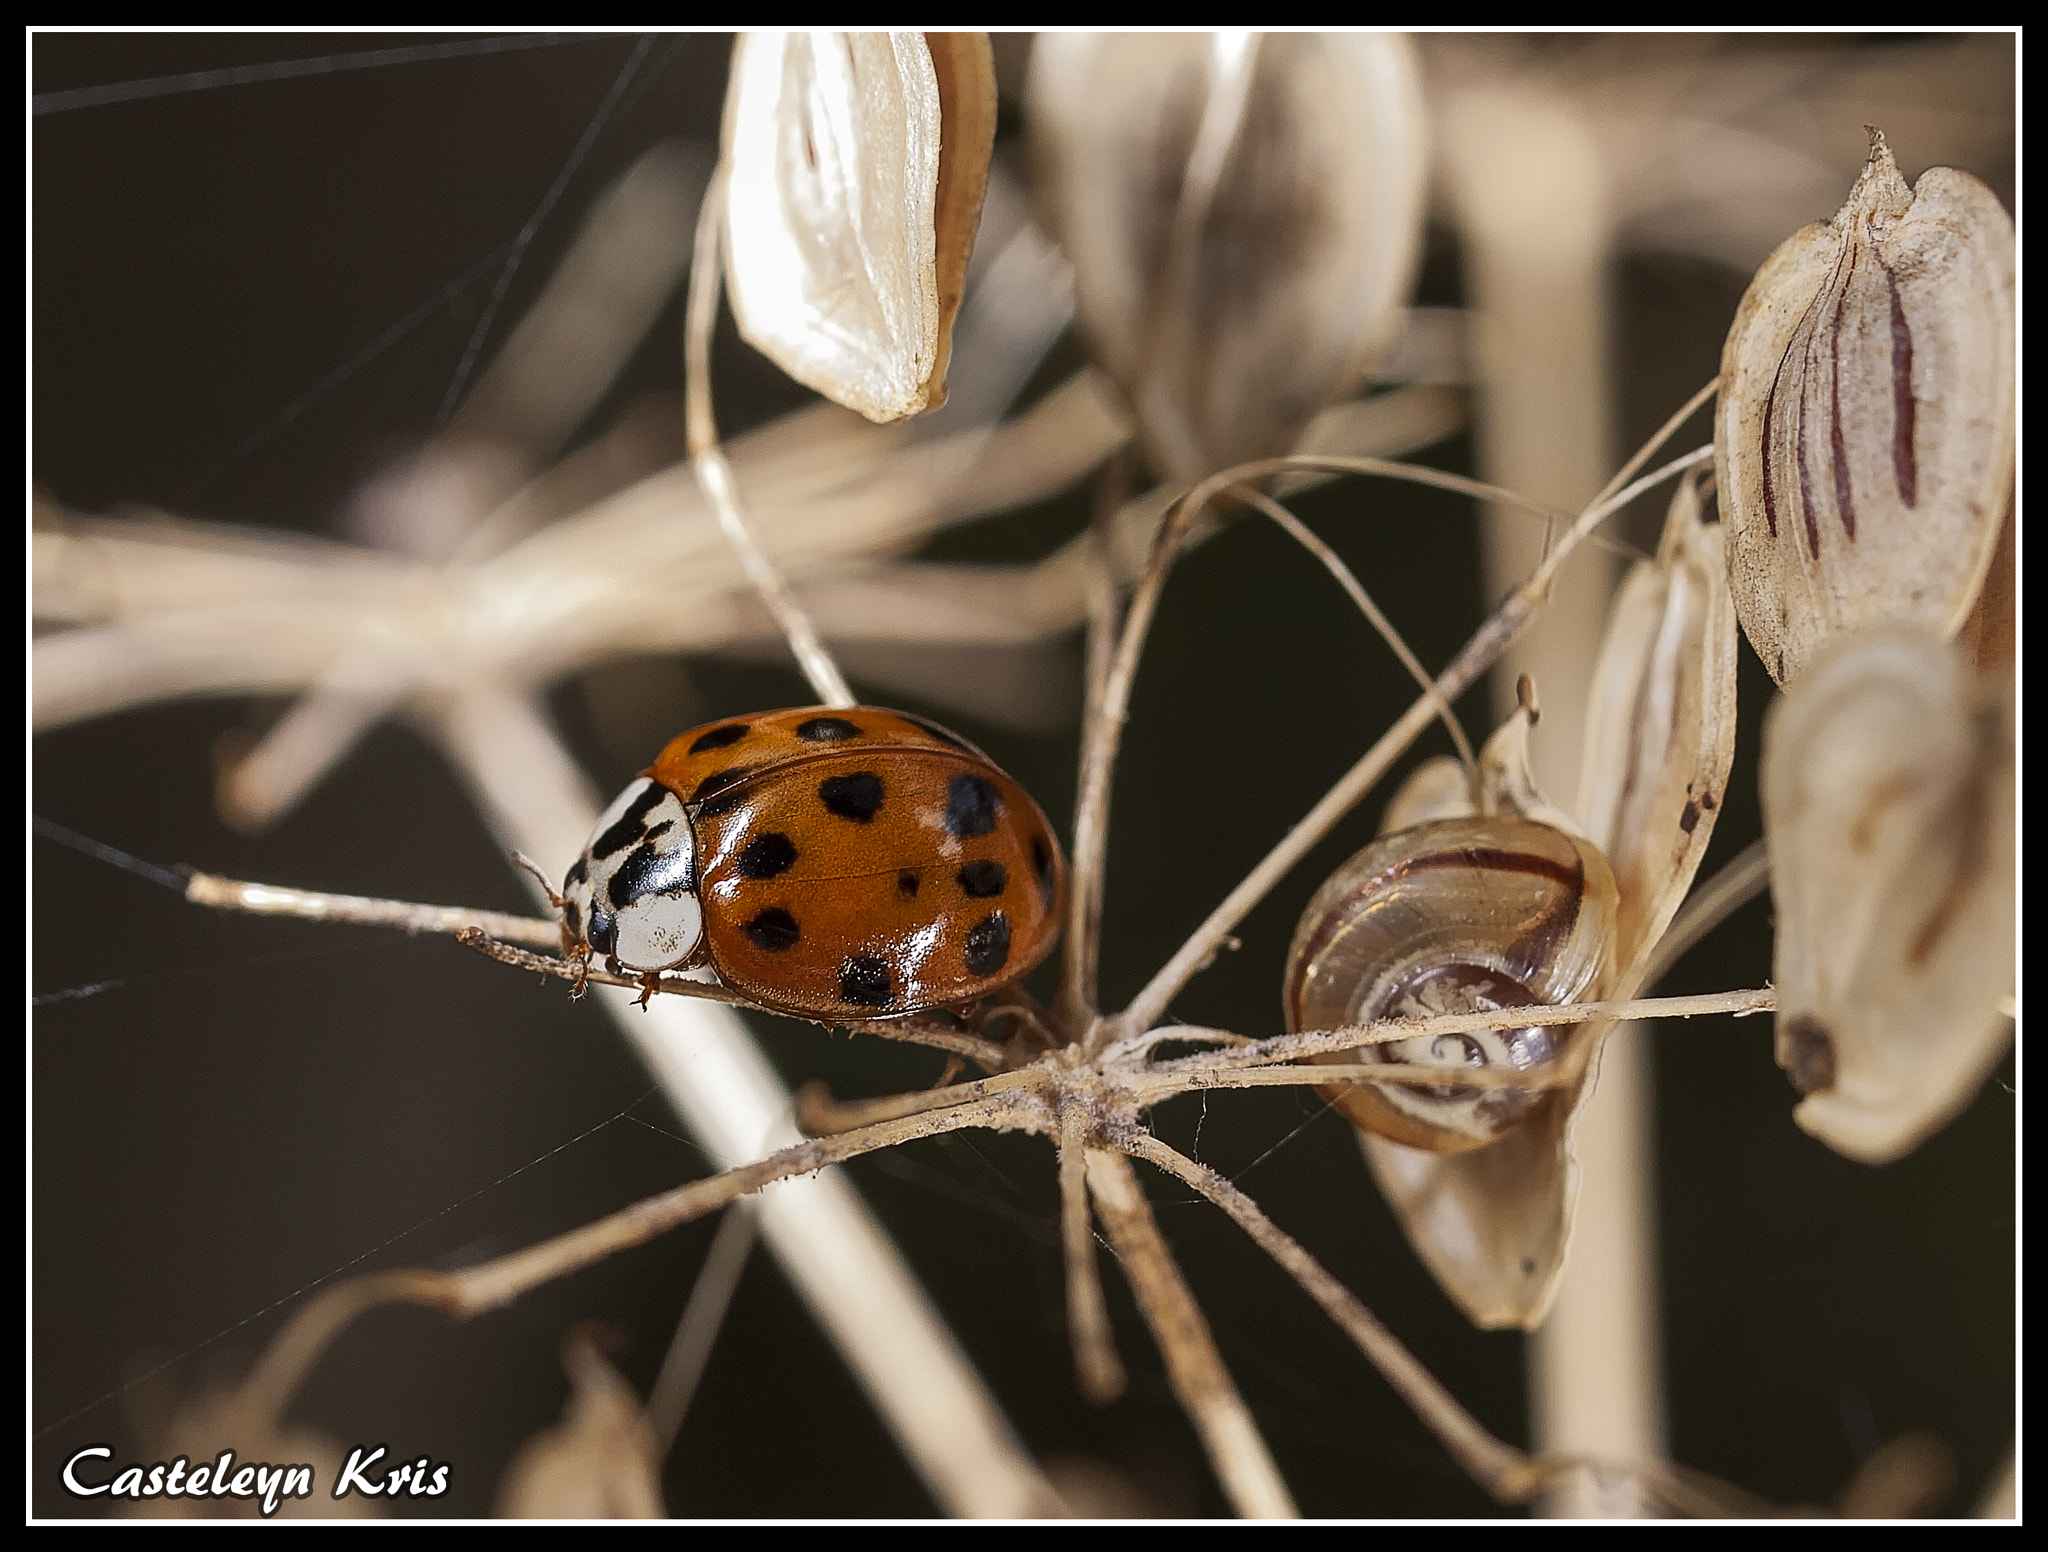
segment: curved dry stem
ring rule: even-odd
[[[979,1101],[996,1095],[1039,1087],[1046,1079],[1042,1069],[1028,1068],[981,1079],[920,1092],[849,1101],[834,1100],[822,1082],[807,1083],[796,1095],[795,1118],[798,1128],[811,1136],[837,1135],[861,1127]]]
[[[1602,503],[1623,487],[1648,460],[1671,439],[1684,424],[1718,392],[1719,380],[1717,375],[1694,393],[1622,466],[1594,498],[1594,505]]]
[[[1100,710],[1107,690],[1120,621],[1113,544],[1113,525],[1127,498],[1134,455],[1128,443],[1108,462],[1097,484],[1086,551],[1087,620],[1083,766],[1086,770],[1090,747],[1098,737]],[[1074,837],[1075,865],[1068,875],[1068,906],[1058,1011],[1064,1027],[1079,1029],[1094,1016],[1098,969],[1100,890],[1094,886],[1095,870],[1084,880],[1079,859],[1084,850],[1099,862],[1105,848],[1094,832],[1106,821],[1106,805],[1085,805],[1076,809]]]
[[[645,1410],[646,1422],[656,1441],[658,1460],[667,1458],[697,1388],[757,1238],[757,1215],[751,1203],[742,1200],[727,1210],[691,1290],[664,1361],[649,1394]]]
[[[1058,1176],[1065,1271],[1066,1310],[1078,1384],[1082,1396],[1093,1405],[1106,1406],[1118,1399],[1127,1387],[1127,1375],[1116,1349],[1096,1258],[1087,1187],[1087,1138],[1089,1119],[1085,1105],[1070,1097],[1059,1107]]]
[[[758,544],[745,517],[733,472],[720,448],[711,399],[709,357],[720,292],[722,256],[720,239],[726,202],[727,166],[720,162],[700,205],[688,291],[685,333],[685,415],[687,450],[697,483],[716,514],[721,528],[820,701],[836,708],[857,704],[844,678],[782,572]]]
[[[1561,566],[1599,522],[1649,488],[1711,458],[1709,446],[1675,460],[1583,512],[1527,582],[1504,600],[1436,681],[1436,695],[1421,697],[1231,892],[1152,979],[1124,1013],[1105,1026],[1117,1036],[1151,1027],[1181,988],[1212,957],[1238,922],[1380,779],[1434,717],[1437,698],[1453,703],[1497,658],[1540,609]],[[1211,495],[1212,480],[1198,487],[1169,517],[1159,549],[1176,544],[1188,510]],[[1149,606],[1142,619],[1135,598],[1118,671],[1135,670],[1134,628],[1149,620]],[[1151,584],[1158,570],[1158,552],[1145,581]],[[1244,469],[1266,474],[1274,468],[1249,464]],[[1390,466],[1410,474],[1437,473]],[[1330,460],[1356,464],[1379,460]],[[1535,505],[1508,494],[1518,505]]]
[[[1637,978],[1640,987],[1652,987],[1695,945],[1742,906],[1766,891],[1769,884],[1769,856],[1767,839],[1759,838],[1739,853],[1705,883],[1696,888],[1660,938]]]
[[[919,1138],[977,1126],[1000,1130],[1043,1127],[1043,1117],[1021,1110],[1011,1095],[998,1095],[970,1104],[885,1122],[778,1150],[762,1159],[649,1198],[532,1247],[445,1276],[448,1311],[459,1319],[498,1308],[532,1289],[638,1245],[773,1183]]]
[[[549,919],[517,917],[496,912],[286,888],[194,872],[184,882],[186,900],[206,906],[255,914],[292,916],[303,919],[391,927],[413,934],[429,933],[461,936],[474,932],[511,943],[557,948],[561,937],[560,923]]]
[[[341,1282],[312,1296],[276,1336],[242,1385],[242,1397],[273,1422],[280,1421],[297,1392],[338,1335],[363,1314],[381,1306],[405,1303],[439,1308],[452,1313],[455,1304],[448,1274],[406,1270],[373,1273]]]
[[[1430,675],[1342,558],[1280,502],[1256,489],[1234,486],[1229,494],[1264,514],[1318,559],[1354,602],[1425,694],[1436,698],[1438,716],[1453,742],[1468,779],[1476,785],[1476,756],[1450,704],[1442,699]]]
[[[1261,1209],[1231,1182],[1145,1133],[1118,1140],[1121,1148],[1187,1184],[1224,1211],[1303,1288],[1361,1350],[1471,1477],[1500,1499],[1517,1502],[1527,1499],[1541,1484],[1541,1476],[1526,1455],[1494,1437],[1467,1412],[1435,1378],[1339,1280],[1268,1219]]]
[[[1172,1389],[1197,1431],[1236,1513],[1249,1518],[1293,1518],[1298,1511],[1215,1346],[1206,1319],[1182,1278],[1127,1161],[1118,1154],[1091,1147],[1086,1154],[1087,1179],[1096,1207],[1142,1312],[1164,1356]]]

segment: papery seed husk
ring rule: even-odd
[[[1205,34],[1047,34],[1037,40],[1026,96],[1034,179],[1043,217],[1075,265],[1078,313],[1092,349],[1135,407],[1147,455],[1163,476],[1185,482],[1239,461],[1288,451],[1312,416],[1352,388],[1393,341],[1419,252],[1427,158],[1417,70],[1407,40],[1393,34],[1282,34],[1260,38],[1242,115],[1208,208],[1182,264],[1172,265],[1168,251],[1189,162],[1212,88],[1211,39]]]
[[[1406,1147],[1359,1128],[1357,1134],[1371,1172],[1417,1253],[1453,1302],[1481,1329],[1531,1329],[1540,1324],[1554,1299],[1568,1241],[1577,1170],[1564,1147],[1564,1124],[1568,1095],[1546,1095],[1526,1123],[1487,1148],[1450,1156]]]
[[[1466,1316],[1484,1329],[1532,1329],[1545,1318],[1559,1287],[1578,1191],[1578,1168],[1570,1145],[1571,1124],[1592,1093],[1605,1026],[1581,1024],[1568,1033],[1562,1055],[1553,1059],[1567,1082],[1539,1094],[1514,1129],[1485,1146],[1456,1153],[1415,1147],[1359,1126],[1356,1135],[1376,1181],[1419,1257]],[[1571,818],[1546,801],[1528,767],[1528,735],[1535,716],[1534,686],[1523,686],[1522,704],[1482,749],[1475,793],[1454,761],[1432,761],[1419,768],[1388,803],[1384,840],[1397,839],[1393,825],[1418,815],[1437,820],[1483,811],[1501,818],[1545,823],[1599,856]],[[1613,973],[1611,944],[1598,970],[1573,996],[1598,997]],[[1604,909],[1612,920],[1616,905],[1611,874],[1605,882]]]
[[[743,337],[800,382],[880,423],[941,404],[950,336],[985,187],[994,119],[994,76],[985,34],[935,34],[937,54],[921,33],[744,33],[735,43],[722,144],[728,173],[725,259],[732,309]]]
[[[2013,685],[2008,675],[1975,676],[1963,651],[1924,632],[1889,627],[1849,639],[1822,656],[1770,711],[1764,729],[1762,796],[1776,911],[1777,1059],[1804,1098],[1793,1114],[1801,1127],[1851,1158],[1879,1164],[1903,1156],[1967,1105],[2011,1041],[2012,1023],[2003,1010],[2016,974],[2016,876]]]
[[[1936,167],[1909,191],[1882,136],[1874,134],[1870,159],[1848,201],[1830,222],[1808,227],[1783,244],[1761,268],[1742,301],[1724,349],[1715,443],[1720,496],[1728,524],[1731,584],[1743,629],[1776,681],[1789,684],[1835,636],[1881,622],[1915,623],[1946,637],[1962,625],[1984,580],[2013,487],[2015,438],[2013,221],[1987,186],[1963,172]]]
[[[1713,832],[1732,766],[1736,725],[1736,620],[1728,585],[1721,524],[1704,522],[1698,479],[1688,477],[1674,493],[1658,555],[1634,567],[1617,592],[1590,691],[1578,817],[1613,866],[1621,901],[1615,955],[1617,997],[1634,995],[1632,968],[1652,950],[1689,890]]]

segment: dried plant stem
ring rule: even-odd
[[[1148,1076],[1234,1069],[1410,1039],[1527,1026],[1533,1011],[1525,1007],[1384,1021],[1375,1025],[1320,1031],[1304,1031],[1158,1063],[1145,1070]],[[1556,1005],[1540,1010],[1545,1025],[1654,1018],[1683,1018],[1720,1014],[1744,1016],[1776,1010],[1775,990],[1760,988],[1689,996]],[[1212,1039],[1218,1032],[1191,1026],[1163,1026],[1151,1032],[1161,1040]]]
[[[1120,610],[1115,568],[1114,523],[1126,500],[1135,456],[1128,443],[1107,463],[1097,484],[1087,543],[1084,588],[1087,608],[1086,689],[1083,723],[1085,743],[1093,743],[1107,692],[1116,646]],[[1063,1027],[1080,1030],[1094,1017],[1099,949],[1100,888],[1084,886],[1078,865],[1068,879],[1068,904],[1058,1010]],[[1106,853],[1107,804],[1092,804],[1076,810],[1074,850],[1098,858]],[[1099,878],[1099,868],[1087,877]]]
[[[192,873],[184,888],[190,903],[257,914],[295,916],[303,919],[393,927],[411,934],[427,933],[457,935],[477,931],[506,942],[558,949],[562,937],[559,923],[550,919],[516,917],[500,913],[295,889],[230,879],[205,873]]]
[[[1712,448],[1701,448],[1645,476],[1579,515],[1528,581],[1506,598],[1436,681],[1436,695],[1421,697],[1248,875],[1203,922],[1111,1027],[1116,1035],[1148,1029],[1163,1014],[1172,997],[1209,960],[1242,917],[1370,790],[1436,715],[1437,698],[1454,702],[1491,664],[1540,609],[1562,564],[1600,522],[1648,488],[1712,458]],[[1142,584],[1127,625],[1118,669],[1135,668],[1135,635],[1148,622],[1157,594]],[[1296,460],[1272,460],[1269,465],[1249,465],[1235,472],[1236,479],[1292,466]],[[1183,513],[1211,494],[1215,479],[1197,488],[1175,513]],[[1371,472],[1399,471],[1417,476],[1436,473],[1394,465]],[[1177,531],[1172,517],[1162,533],[1162,549]],[[1379,465],[1380,460],[1331,460]],[[1091,795],[1084,768],[1083,799]]]
[[[1511,1502],[1526,1498],[1541,1479],[1526,1456],[1490,1435],[1340,1281],[1268,1219],[1261,1209],[1230,1181],[1146,1134],[1120,1139],[1118,1146],[1187,1184],[1224,1211],[1312,1297],[1361,1350],[1470,1475],[1498,1497]]]
[[[1066,1309],[1079,1389],[1089,1403],[1104,1407],[1119,1398],[1127,1386],[1127,1376],[1115,1346],[1096,1257],[1087,1186],[1087,1111],[1084,1105],[1072,1098],[1061,1104],[1058,1140],[1058,1177],[1065,1270]]]
[[[834,707],[852,707],[856,699],[780,569],[759,546],[745,517],[733,472],[720,447],[711,398],[709,367],[710,345],[718,307],[722,259],[720,238],[726,201],[727,167],[721,162],[701,202],[688,289],[685,337],[687,447],[694,475],[721,528],[820,701]]]
[[[696,1391],[757,1238],[757,1215],[751,1203],[743,1200],[727,1209],[688,1297],[666,1357],[652,1387],[646,1407],[646,1421],[655,1439],[659,1458],[667,1458]]]
[[[1231,489],[1230,495],[1263,513],[1312,554],[1329,571],[1427,696],[1435,697],[1438,715],[1453,743],[1470,780],[1476,779],[1476,756],[1450,704],[1442,699],[1428,672],[1340,556],[1280,502],[1254,489],[1240,486]]]
[[[1768,889],[1770,862],[1767,841],[1760,837],[1722,867],[1711,879],[1693,891],[1635,977],[1637,987],[1653,987],[1690,949],[1743,905]]]
[[[536,1287],[583,1268],[725,1206],[763,1187],[909,1140],[994,1121],[998,1100],[886,1123],[783,1149],[761,1160],[676,1188],[529,1248],[456,1272],[407,1271],[369,1274],[327,1288],[306,1303],[265,1354],[247,1383],[247,1394],[278,1418],[334,1338],[360,1315],[385,1304],[408,1303],[432,1306],[459,1320],[494,1310]]]
[[[1127,1161],[1118,1154],[1090,1148],[1086,1168],[1089,1187],[1100,1216],[1142,1312],[1164,1356],[1171,1386],[1197,1431],[1236,1512],[1248,1518],[1292,1518],[1298,1513],[1273,1461],[1215,1347],[1207,1321],[1179,1273]]]

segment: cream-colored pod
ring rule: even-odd
[[[987,182],[996,103],[992,58],[985,33],[745,32],[735,42],[722,136],[726,178],[725,262],[731,306],[743,337],[800,382],[878,422],[892,421],[942,404],[951,335]]]
[[[1549,807],[1530,777],[1526,753],[1533,698],[1491,738],[1470,781],[1449,761],[1428,762],[1390,799],[1385,822],[1392,832],[1347,865],[1345,873],[1370,874],[1364,860],[1383,847],[1396,856],[1464,824],[1476,838],[1488,827],[1516,826],[1517,846],[1480,848],[1461,866],[1466,886],[1500,906],[1532,891],[1529,871],[1518,889],[1488,882],[1502,867],[1535,869],[1538,857],[1605,858],[1578,889],[1584,915],[1573,926],[1608,920],[1610,946],[1596,973],[1582,979],[1576,932],[1550,934],[1551,969],[1543,973],[1551,1002],[1627,996],[1694,877],[1727,784],[1734,742],[1735,621],[1723,570],[1719,526],[1704,521],[1699,486],[1688,481],[1674,496],[1658,555],[1634,569],[1617,595],[1591,693],[1585,779],[1576,816]],[[1339,1100],[1355,1121],[1371,1171],[1423,1261],[1466,1315],[1482,1327],[1534,1327],[1550,1309],[1568,1247],[1579,1186],[1573,1131],[1596,1082],[1607,1025],[1548,1028],[1549,1062],[1520,1064],[1545,1086],[1492,1091],[1521,1101],[1521,1113],[1492,1140],[1451,1153],[1442,1138],[1388,1126],[1379,1100]],[[1287,974],[1289,1027],[1315,1028],[1345,1000],[1333,985],[1313,1005],[1298,994],[1320,934],[1334,943],[1353,917],[1371,915],[1369,891],[1331,880],[1303,919]],[[1361,977],[1350,992],[1354,1023],[1372,1003],[1370,983]],[[1374,1016],[1391,1016],[1383,997]]]
[[[1352,389],[1396,337],[1420,251],[1428,158],[1418,70],[1410,43],[1398,34],[1044,33],[1036,41],[1025,99],[1034,184],[1044,220],[1074,265],[1078,315],[1096,358],[1133,404],[1146,454],[1165,478],[1188,481],[1241,461],[1289,451],[1313,415]]]
[[[1882,622],[1907,623],[1950,637],[1969,615],[1990,565],[2013,489],[2015,458],[2015,246],[2012,220],[1986,185],[1954,169],[1932,168],[1909,190],[1882,136],[1873,131],[1871,155],[1847,202],[1831,221],[1800,230],[1766,261],[1742,300],[1724,348],[1715,441],[1720,498],[1728,527],[1731,584],[1743,628],[1774,679],[1789,685],[1836,636]]]
[[[2010,1043],[2016,968],[2016,861],[2013,684],[2006,674],[1976,679],[1963,652],[1925,632],[1893,627],[1850,638],[1823,655],[1771,710],[1764,729],[1762,792],[1776,921],[1777,1056],[1803,1098],[1793,1115],[1800,1126],[1848,1157],[1879,1164],[1906,1154],[1968,1104]]]

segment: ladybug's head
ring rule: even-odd
[[[702,907],[697,895],[694,835],[680,799],[667,788],[643,776],[631,782],[597,822],[592,837],[564,880],[565,920],[571,934],[597,954],[615,959],[633,971],[658,971],[680,967],[696,955],[702,941]]]

